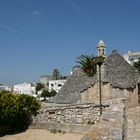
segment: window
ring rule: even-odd
[[[61,87],[63,85],[59,84],[58,83],[58,87]]]
[[[104,48],[102,53],[103,53],[104,56]]]
[[[99,56],[101,52],[101,51],[99,48]]]
[[[51,111],[50,110],[49,115],[55,114],[55,112]]]

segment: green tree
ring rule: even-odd
[[[37,83],[35,89],[36,93],[36,95],[38,91],[46,87],[45,86],[45,85],[41,83]]]
[[[58,69],[54,69],[53,72],[53,76],[55,80],[56,80],[60,79],[60,71]]]
[[[96,69],[95,58],[93,55],[81,55],[81,56],[77,58],[76,63],[78,63],[78,65],[74,66],[74,68],[77,67],[77,68],[81,68],[87,75],[91,77],[92,76],[96,73]]]
[[[140,59],[138,62],[134,62],[134,66],[138,71],[140,74]]]
[[[40,108],[40,103],[34,97],[24,94],[14,94],[8,91],[1,91],[0,94],[0,126],[8,126],[9,130],[13,130],[26,129],[30,123],[32,119],[32,116],[35,116]]]
[[[44,101],[46,97],[50,97],[50,92],[47,90],[43,90],[41,94],[41,97],[44,97]]]

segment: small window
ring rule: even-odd
[[[99,53],[100,55],[101,51],[99,48]]]
[[[54,111],[50,111],[49,114],[51,115],[56,113]]]
[[[59,84],[58,83],[58,87],[61,87],[63,85]]]
[[[104,48],[102,53],[103,53],[104,56]]]
[[[55,85],[51,84],[52,87]]]

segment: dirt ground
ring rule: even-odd
[[[54,134],[49,132],[49,131],[41,129],[29,129],[24,132],[16,134],[8,135],[6,135],[2,137],[0,137],[0,140],[80,140],[83,136],[83,134],[76,134],[66,133],[64,134],[60,133]]]

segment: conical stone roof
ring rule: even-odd
[[[78,69],[74,71],[72,75],[68,78],[66,82],[55,97],[50,100],[50,102],[61,103],[76,103],[80,98],[80,92],[84,91],[86,89],[92,85],[94,85],[94,84],[97,80],[96,76],[94,77],[90,77],[84,73],[81,69]]]
[[[107,57],[104,63],[105,67],[105,80],[110,83],[113,87],[124,88],[122,89],[127,88],[134,88],[136,85],[138,76],[135,71],[133,67],[119,54],[118,54],[116,50],[113,50],[111,55]]]

